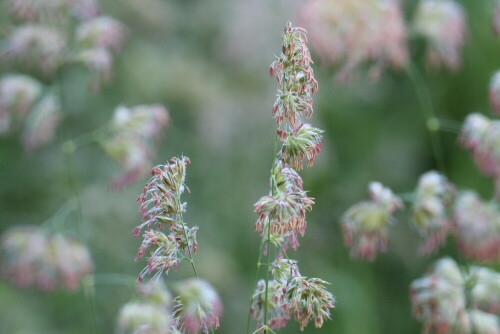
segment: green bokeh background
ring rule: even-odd
[[[172,119],[161,140],[156,163],[161,163],[176,155],[185,154],[191,158],[187,180],[192,193],[184,195],[188,205],[186,221],[199,227],[199,251],[196,257],[199,273],[218,289],[225,305],[225,310],[218,333],[245,333],[248,300],[253,290],[259,239],[253,228],[254,220],[253,203],[267,193],[275,125],[271,113],[277,83],[268,74],[268,66],[280,49],[282,27],[293,15],[296,1],[234,0],[102,0],[105,12],[121,20],[128,28],[128,42],[116,60],[113,80],[97,94],[91,96],[86,89],[86,74],[80,68],[67,68],[62,75],[65,98],[65,119],[58,131],[57,141],[30,154],[23,153],[17,133],[0,139],[0,233],[17,224],[40,224],[53,215],[61,205],[73,196],[61,147],[64,141],[93,130],[109,119],[118,104],[162,103],[168,107]],[[314,125],[326,130],[323,149],[314,166],[303,171],[304,187],[317,202],[308,217],[309,226],[298,251],[289,255],[299,260],[302,274],[327,280],[337,300],[332,319],[320,331],[309,326],[304,333],[385,334],[420,333],[420,325],[413,319],[408,294],[409,283],[421,275],[436,257],[456,254],[452,240],[438,254],[422,257],[416,255],[419,241],[406,212],[397,213],[398,223],[391,229],[389,251],[370,263],[350,258],[343,244],[338,222],[343,210],[366,196],[368,181],[378,180],[398,193],[412,192],[420,174],[436,167],[425,122],[412,84],[404,71],[386,70],[378,82],[370,82],[362,74],[351,82],[340,84],[333,79],[335,68],[317,63],[314,69],[320,88],[315,100]],[[146,177],[120,191],[110,190],[109,179],[119,169],[98,147],[90,146],[76,152],[74,161],[86,230],[86,238],[96,265],[96,273],[112,273],[135,276],[146,263],[133,261],[140,241],[131,235],[131,230],[140,220],[136,198],[143,188]],[[50,294],[30,289],[18,289],[0,279],[0,333],[52,333],[56,334],[115,333],[117,311],[134,293],[126,285],[97,285],[93,302],[86,299],[83,292]],[[491,74],[500,67],[500,39],[491,33],[490,17],[494,0],[460,1],[467,10],[469,28],[461,69],[454,73],[444,69],[427,69],[423,57],[423,41],[411,39],[411,59],[421,71],[439,117],[459,122],[471,111],[489,112],[487,89]],[[488,199],[492,194],[492,181],[480,174],[468,155],[457,143],[455,133],[439,132],[447,175],[459,188],[472,188]],[[190,267],[185,263],[166,279],[174,281],[191,275]],[[404,1],[405,16],[411,18],[416,1]],[[299,333],[298,325],[291,322],[281,333]],[[0,14],[0,26],[10,24],[3,8]],[[97,331],[92,326],[91,308],[95,316]],[[14,71],[4,67],[0,73]]]

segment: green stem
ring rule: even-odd
[[[267,331],[265,330],[269,330],[272,334],[276,334],[271,328],[266,325],[263,325],[254,332],[251,334],[256,334],[260,332],[262,330]]]
[[[264,240],[262,240],[260,246],[259,251],[259,255],[257,263],[257,268],[253,286],[257,286],[258,278],[260,273],[260,269],[262,265],[261,261],[264,244]],[[250,332],[251,311],[251,307],[253,303],[253,292],[250,299],[250,303],[247,318],[247,323],[246,334],[249,334]]]
[[[437,166],[440,171],[445,172],[445,166],[443,158],[443,151],[439,136],[438,130],[440,129],[440,121],[435,114],[430,93],[417,67],[412,63],[410,61],[406,69],[407,74],[414,87],[420,106],[422,112],[426,122],[426,126],[429,132],[430,136],[433,153]]]
[[[88,246],[86,233],[83,218],[81,200],[73,164],[73,156],[74,150],[68,151],[63,149],[65,157],[68,176],[68,181],[70,189],[74,194],[76,207],[76,216],[78,224],[79,236],[84,244]],[[91,298],[86,298],[90,310],[90,314],[93,332],[98,333],[97,317],[94,297],[92,294]],[[67,111],[62,76],[62,68],[60,68],[57,74],[57,80],[60,92],[61,106],[63,110]]]
[[[270,228],[272,223],[268,220],[266,245],[267,253],[266,267],[265,286],[264,311],[264,318],[263,325],[268,328],[267,326],[268,316],[268,309],[269,289],[270,269],[269,271],[270,265],[271,251],[270,247],[271,243],[270,244],[271,232]],[[271,195],[274,197],[276,188],[276,181],[274,177],[274,170],[276,159],[279,139],[277,135],[275,135],[274,147],[273,160],[271,170]],[[267,329],[264,327],[264,334],[267,334]]]
[[[195,277],[198,278],[198,276],[196,266],[194,260],[193,253],[190,246],[187,233],[185,224],[183,223],[182,222],[183,228],[184,236],[186,240],[189,254],[190,260],[189,262],[191,263],[194,273]]]

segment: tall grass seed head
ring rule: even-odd
[[[132,232],[137,238],[144,227],[150,229],[143,234],[143,241],[139,249],[136,260],[140,259],[148,248],[151,248],[148,266],[137,276],[140,282],[145,275],[157,271],[153,279],[158,279],[163,272],[168,272],[171,268],[175,269],[180,261],[190,253],[196,254],[198,246],[196,238],[197,227],[188,227],[181,218],[187,204],[181,201],[181,196],[185,189],[188,189],[185,184],[186,167],[190,162],[187,157],[183,156],[179,158],[172,158],[169,163],[154,167],[152,171],[152,177],[137,200],[140,204],[139,211],[143,214],[142,221]],[[168,235],[160,232],[168,226],[170,231]]]
[[[308,167],[312,166],[316,157],[322,148],[322,135],[323,131],[308,124],[304,123],[292,131],[286,133],[286,137],[284,137],[282,150],[283,160],[288,162],[291,167],[299,170],[303,168],[303,160],[306,159]]]
[[[413,30],[419,35],[423,36],[427,42],[426,56],[430,65],[437,66],[443,64],[454,71],[461,66],[461,50],[465,42],[465,37],[467,28],[466,15],[465,11],[459,3],[453,0],[420,0],[414,17],[413,26]]]
[[[305,30],[298,27],[293,27],[289,22],[285,28],[283,39],[282,52],[270,66],[270,75],[276,77],[279,85],[277,98],[273,107],[272,112],[279,126],[277,132],[283,140],[285,128],[282,122],[287,121],[293,130],[301,126],[303,116],[309,118],[313,115],[312,98],[313,94],[318,90],[318,84],[314,77],[314,72],[311,66],[313,62],[306,44],[306,39]]]
[[[316,328],[322,327],[323,323],[326,319],[331,319],[330,309],[334,307],[335,299],[333,295],[324,288],[324,285],[329,283],[318,278],[293,277],[287,284],[286,292],[286,296],[290,302],[289,309],[290,313],[299,324],[301,331],[308,325],[309,321],[313,320]]]
[[[273,329],[277,329],[285,327],[290,317],[288,310],[289,308],[289,303],[285,298],[286,286],[286,282],[272,279],[268,281],[268,298],[267,302],[268,318],[268,326]],[[253,319],[257,321],[257,326],[261,327],[264,321],[265,303],[265,295],[266,285],[264,280],[259,280],[252,297],[251,314]]]

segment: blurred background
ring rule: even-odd
[[[97,93],[88,93],[86,72],[78,66],[66,67],[60,76],[64,93],[63,117],[54,142],[27,154],[20,145],[18,131],[0,137],[0,234],[15,224],[39,225],[51,217],[74,193],[62,145],[67,140],[90,132],[109,120],[116,106],[161,103],[169,109],[171,120],[160,139],[154,163],[162,163],[174,156],[187,155],[193,163],[188,167],[187,184],[192,192],[183,196],[188,203],[186,223],[200,226],[198,234],[199,248],[196,258],[199,274],[213,284],[220,293],[225,308],[218,333],[244,333],[250,297],[253,290],[260,239],[254,228],[253,204],[268,192],[275,124],[271,114],[277,87],[276,80],[269,77],[268,66],[279,52],[284,24],[297,16],[298,1],[284,0],[101,0],[102,11],[121,21],[128,29],[124,49],[115,58],[112,79]],[[437,168],[425,122],[414,87],[405,71],[397,68],[386,68],[377,80],[369,79],[364,69],[348,80],[338,81],[335,77],[340,66],[324,61],[312,50],[319,90],[315,97],[312,124],[325,130],[323,149],[312,168],[303,170],[304,187],[317,202],[308,216],[308,228],[299,249],[289,255],[298,260],[304,275],[322,278],[332,283],[329,289],[337,298],[332,321],[327,321],[321,331],[307,326],[305,333],[385,334],[418,333],[422,326],[412,317],[408,291],[409,282],[423,274],[431,262],[444,254],[455,255],[455,245],[451,241],[435,255],[416,256],[420,241],[405,212],[399,212],[389,239],[389,249],[372,262],[352,259],[343,243],[339,222],[342,213],[352,204],[367,197],[367,184],[375,179],[399,193],[412,192],[421,173]],[[135,277],[145,264],[145,260],[133,262],[141,240],[132,237],[131,230],[141,221],[136,200],[146,181],[146,176],[120,190],[110,188],[110,179],[120,167],[97,147],[90,144],[74,153],[73,172],[81,199],[86,242],[95,261],[95,274],[117,274]],[[466,11],[468,28],[462,55],[462,66],[455,71],[428,66],[424,55],[425,41],[415,37],[409,40],[409,57],[422,74],[438,117],[461,123],[467,114],[474,111],[489,113],[488,86],[492,73],[500,67],[500,39],[491,32],[491,18],[494,1],[460,1]],[[83,289],[72,292],[42,292],[33,288],[21,289],[2,279],[0,283],[0,333],[115,333],[118,309],[133,296],[133,288],[123,284],[96,284],[94,298],[86,298]],[[457,133],[439,132],[445,169],[450,180],[461,188],[473,188],[486,198],[491,198],[493,189],[491,179],[481,175],[466,151],[457,145]],[[167,281],[191,276],[191,268],[185,263],[169,274]],[[15,22],[3,8],[0,12],[0,32],[5,34]],[[408,0],[401,3],[405,19],[410,22],[419,1]],[[22,68],[5,65],[0,68],[0,73],[22,72]],[[298,325],[291,322],[283,332],[299,333]]]

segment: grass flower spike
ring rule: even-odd
[[[298,236],[304,234],[306,227],[306,212],[311,210],[314,201],[303,188],[303,180],[295,169],[303,169],[303,160],[307,160],[307,167],[311,166],[320,150],[323,131],[303,122],[303,119],[311,117],[313,113],[312,96],[318,89],[318,84],[314,77],[311,57],[306,44],[305,29],[294,27],[288,22],[283,33],[282,52],[270,66],[270,75],[277,78],[279,89],[272,111],[277,124],[273,162],[271,170],[271,189],[269,194],[260,198],[254,206],[258,218],[254,228],[261,234],[263,252],[259,258],[259,266],[263,254],[267,255],[266,278],[258,281],[253,295],[249,313],[257,323],[258,332],[266,333],[269,328],[276,329],[284,327],[292,317],[299,323],[302,330],[313,318],[316,327],[321,327],[324,319],[330,319],[330,308],[334,308],[334,297],[321,286],[326,282],[319,279],[309,279],[301,276],[296,261],[288,259],[286,252],[290,248],[297,249],[299,245]],[[271,264],[271,254],[275,250],[276,260]],[[276,250],[270,248],[275,245]]]
[[[148,265],[138,277],[139,281],[143,279],[145,275],[157,271],[154,277],[159,277],[163,272],[167,272],[172,268],[176,268],[179,262],[188,255],[197,251],[196,233],[197,227],[189,228],[183,221],[182,216],[187,204],[181,201],[181,196],[186,188],[185,183],[186,167],[190,162],[187,157],[172,158],[169,163],[154,167],[152,171],[152,177],[137,200],[140,204],[140,211],[143,215],[141,224],[132,230],[135,237],[139,236],[143,228],[149,228],[143,235],[143,241],[139,249],[136,260],[142,257],[148,248],[152,248],[151,254],[148,260]],[[168,235],[160,231],[168,227],[170,232]]]

